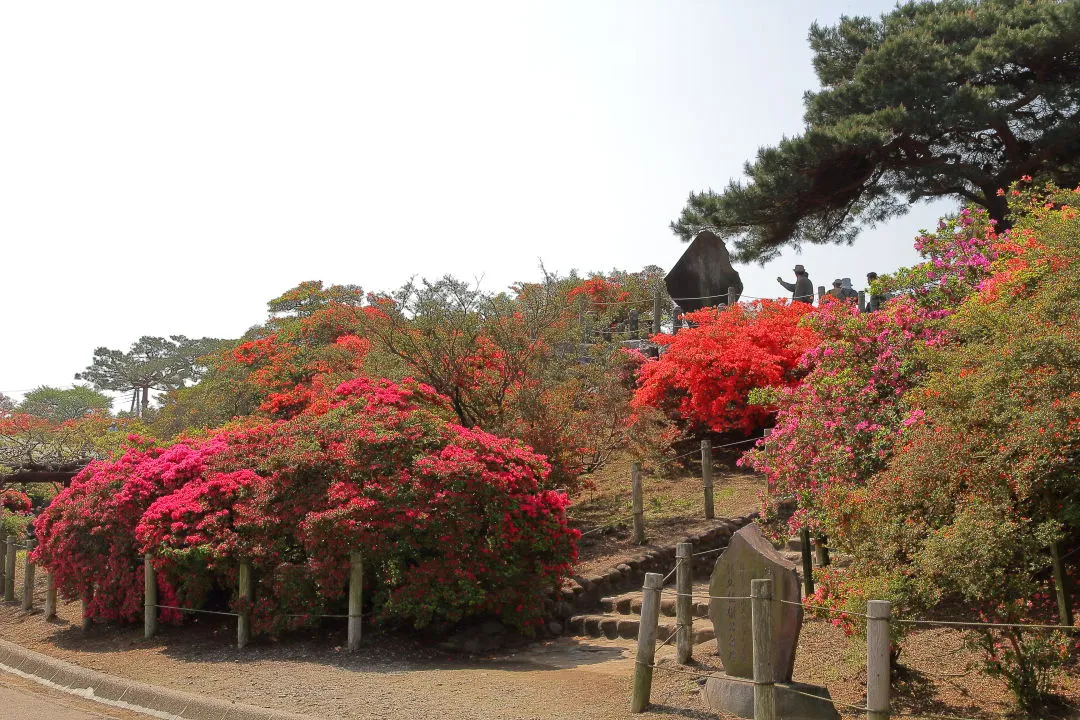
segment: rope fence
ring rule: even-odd
[[[714,492],[713,474],[716,463],[713,457],[714,450],[736,447],[767,440],[770,430],[766,429],[763,435],[716,445],[709,439],[701,440],[700,449],[692,449],[669,458],[664,459],[652,465],[649,470],[654,471],[700,452],[704,519],[709,520],[715,519]],[[627,521],[632,521],[635,544],[642,545],[646,543],[645,521],[647,513],[644,506],[643,471],[642,462],[631,462],[630,472],[631,484],[631,514],[609,520],[601,524],[581,531],[581,537],[586,537],[605,532]]]
[[[1024,629],[1080,632],[1080,625],[958,621],[892,617],[890,602],[869,600],[866,613],[774,597],[772,579],[754,579],[750,581],[751,595],[717,595],[691,592],[689,559],[723,550],[717,549],[693,553],[690,543],[681,543],[677,548],[676,566],[663,578],[659,573],[647,573],[643,589],[637,653],[635,658],[631,712],[641,713],[649,704],[653,670],[677,673],[702,679],[721,678],[726,681],[755,685],[754,717],[760,720],[776,720],[776,688],[772,664],[772,606],[798,606],[808,611],[829,613],[846,618],[858,618],[865,622],[867,643],[866,704],[862,705],[829,699],[835,707],[866,714],[870,720],[887,720],[891,717],[922,718],[929,720],[975,720],[964,716],[917,712],[894,712],[890,710],[890,623],[988,630]],[[692,600],[751,603],[752,611],[747,620],[745,611],[740,611],[751,626],[753,642],[753,679],[655,663],[655,650],[667,644],[655,645],[660,603],[663,596],[676,598],[677,631],[668,636],[680,636],[675,663],[684,667],[690,660],[693,616],[690,605]],[[785,682],[782,691],[822,701],[822,696],[802,691]],[[676,590],[664,588],[672,573],[677,575]]]

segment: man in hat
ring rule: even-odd
[[[827,291],[826,295],[832,298],[839,300],[844,298],[841,279],[838,278],[833,281],[831,290]]]
[[[859,296],[858,291],[854,290],[851,279],[849,278],[841,278],[841,299],[847,300],[853,302],[857,302]]]
[[[813,286],[803,265],[797,264],[794,268],[796,279],[795,283],[789,283],[784,281],[781,277],[777,277],[777,281],[786,289],[793,293],[792,298],[792,302],[801,302],[812,304],[814,296]]]

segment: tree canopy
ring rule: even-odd
[[[994,221],[1006,225],[1009,197],[998,191],[1024,176],[1040,176],[1070,188],[1080,180],[1080,0],[944,0],[940,2],[909,2],[878,19],[844,16],[835,27],[811,26],[809,40],[821,89],[805,93],[805,132],[759,150],[755,162],[745,164],[746,181],[732,180],[722,192],[694,192],[672,229],[686,241],[706,227],[733,241],[736,257],[744,261],[765,261],[776,256],[784,245],[851,243],[862,228],[902,214],[916,201],[948,196],[985,207]]]
[[[19,412],[48,420],[55,423],[81,418],[95,411],[107,415],[112,406],[112,399],[100,392],[86,386],[77,386],[65,389],[41,386],[26,393],[23,400],[15,409]]]
[[[203,369],[198,359],[211,353],[221,346],[222,341],[210,338],[190,339],[180,334],[168,338],[144,336],[134,343],[128,352],[101,347],[95,350],[92,364],[83,372],[75,374],[75,378],[91,382],[98,390],[133,391],[131,411],[144,416],[149,406],[149,390],[167,390],[183,387],[188,380],[197,380]],[[141,404],[135,402],[141,392]]]

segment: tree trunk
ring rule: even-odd
[[[1009,210],[1007,196],[1003,195],[997,195],[997,189],[994,189],[992,193],[984,190],[985,204],[991,219],[997,221],[996,229],[1000,232],[1008,229],[1011,225],[1006,218]]]
[[[129,413],[134,414],[136,410],[138,397],[138,390],[136,387],[133,391]]]
[[[142,399],[140,411],[139,416],[141,418],[145,418],[148,409],[149,395],[149,387],[142,387]]]

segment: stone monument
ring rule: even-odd
[[[800,583],[795,566],[778,553],[763,535],[757,524],[750,524],[738,531],[717,561],[711,578],[709,614],[714,626],[719,654],[724,666],[724,676],[712,677],[707,681],[704,693],[707,704],[713,709],[752,719],[754,715],[754,685],[745,681],[753,679],[752,610],[750,600],[726,600],[718,598],[749,598],[751,579],[772,579],[773,604],[771,609],[773,666],[778,716],[781,720],[827,720],[839,717],[825,688],[792,682],[796,648],[803,618]],[[812,698],[799,693],[817,696]]]
[[[665,277],[665,284],[669,294],[684,313],[708,307],[726,304],[728,300],[728,287],[734,288],[736,303],[744,287],[739,274],[732,266],[729,253],[722,239],[713,232],[706,230],[698,233],[678,261]]]

